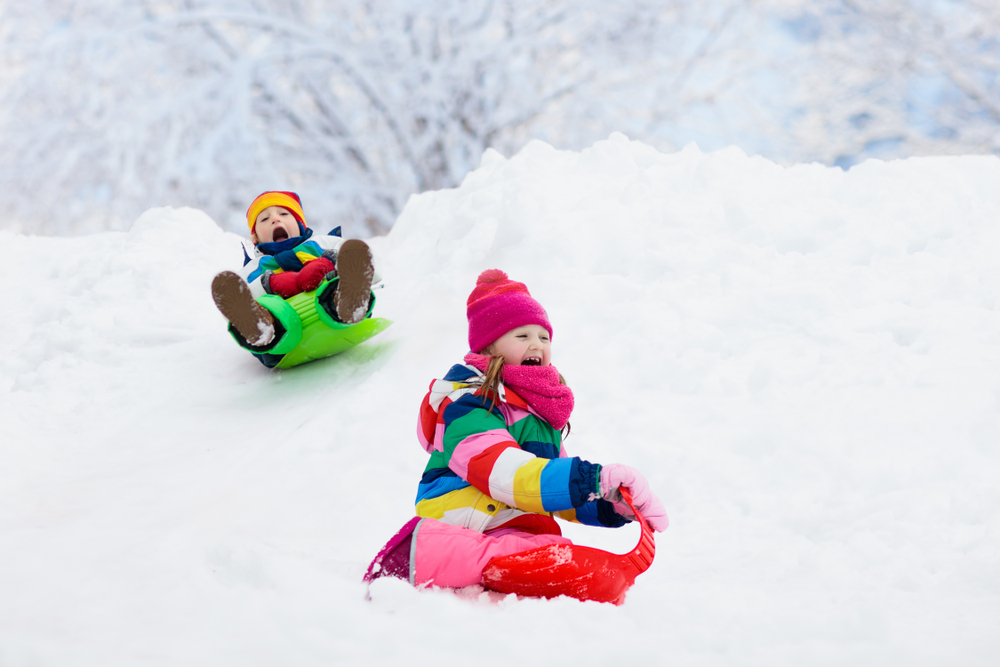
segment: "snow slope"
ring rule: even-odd
[[[811,164],[785,168],[731,149],[705,155],[693,146],[670,155],[614,135],[582,152],[562,152],[536,142],[508,161],[492,151],[459,188],[413,197],[389,237],[372,240],[387,280],[376,310],[397,322],[385,334],[343,355],[284,372],[269,372],[233,344],[208,294],[212,274],[240,263],[239,239],[196,210],[150,209],[127,232],[68,239],[1,234],[0,286],[13,346],[0,362],[0,666],[430,664],[989,665],[1000,651],[1000,268],[1000,160],[982,156],[865,163],[846,172]],[[651,571],[641,576],[623,606],[412,590],[395,579],[376,582],[366,602],[360,578],[371,556],[410,514],[425,456],[415,439],[416,410],[427,384],[466,352],[464,302],[479,271],[494,266],[527,283],[555,323],[553,359],[577,394],[568,448],[591,461],[631,463],[645,472],[672,516]],[[578,542],[624,551],[633,545],[639,531],[568,528]]]

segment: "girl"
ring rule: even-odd
[[[603,466],[567,455],[562,440],[574,403],[573,394],[550,361],[552,328],[545,311],[530,295],[525,285],[511,280],[499,269],[482,272],[467,302],[470,353],[442,379],[433,381],[421,407],[417,436],[430,458],[418,487],[416,513],[376,556],[365,577],[366,582],[385,575],[406,579],[412,584],[460,587],[481,583],[483,567],[493,558],[553,543],[572,543],[563,536],[553,516],[590,525],[619,527],[634,518],[620,498],[619,485],[630,488],[637,508],[657,532],[667,528],[667,513],[638,470],[619,464]]]

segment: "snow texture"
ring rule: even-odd
[[[212,275],[241,262],[240,240],[195,209],[146,211],[128,230],[67,239],[1,233],[0,283],[13,347],[0,364],[0,665],[513,665],[993,665],[1000,654],[1000,273],[1000,158],[944,157],[864,163],[846,172],[817,165],[782,166],[729,149],[706,155],[693,146],[669,155],[614,134],[580,153],[533,142],[511,160],[491,151],[458,188],[412,196],[391,234],[371,241],[385,279],[376,314],[396,321],[387,332],[342,355],[287,371],[270,372],[234,344],[209,294]],[[643,471],[671,515],[651,569],[639,577],[624,605],[519,599],[478,591],[418,591],[399,580],[377,580],[367,602],[361,578],[371,558],[408,517],[426,456],[414,435],[417,407],[429,383],[466,353],[465,301],[478,272],[498,267],[527,284],[554,322],[553,359],[577,394],[569,451],[595,462],[630,464]],[[566,534],[579,543],[625,552],[639,539],[635,525],[616,531],[569,526]]]
[[[260,334],[254,343],[257,345],[264,345],[269,343],[274,339],[275,329],[274,324],[262,321],[258,323],[258,330]]]

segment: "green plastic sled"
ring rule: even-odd
[[[274,346],[266,351],[270,354],[284,355],[275,368],[286,369],[310,361],[327,357],[343,352],[375,336],[392,324],[389,319],[369,317],[376,303],[373,293],[366,318],[358,323],[350,325],[335,321],[318,302],[319,296],[327,289],[332,289],[336,279],[329,282],[324,281],[317,290],[298,294],[288,299],[275,295],[263,295],[256,300],[271,312],[285,327],[286,332]]]

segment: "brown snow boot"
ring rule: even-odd
[[[246,282],[236,272],[224,271],[215,276],[212,283],[212,295],[217,307],[236,330],[251,346],[262,346],[272,342],[275,334],[274,316],[254,299]]]
[[[354,324],[362,321],[366,317],[370,302],[371,287],[374,276],[371,251],[364,241],[352,239],[344,242],[337,255],[336,267],[339,280],[333,299],[337,319],[346,324]]]

